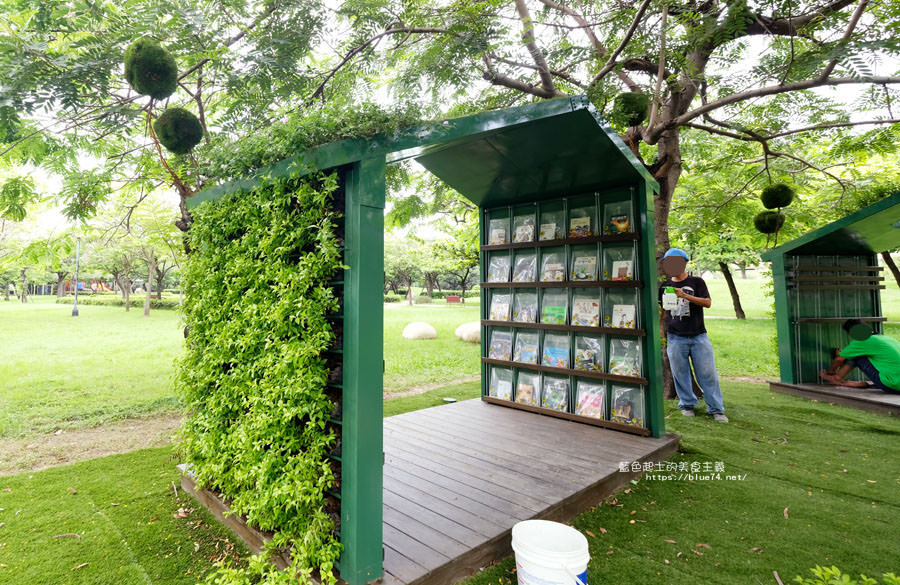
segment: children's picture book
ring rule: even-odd
[[[636,327],[635,315],[636,313],[635,305],[627,304],[617,304],[613,306],[610,326],[617,328],[630,328],[632,329]]]
[[[547,334],[544,339],[542,358],[542,365],[561,368],[569,368],[570,353],[569,350],[569,339],[567,335]]]
[[[543,407],[559,411],[566,411],[568,401],[567,398],[569,385],[567,379],[545,377],[544,379],[541,404]]]
[[[492,396],[500,399],[507,400],[511,400],[512,394],[512,383],[508,380],[498,380],[496,385],[495,392]]]
[[[542,241],[559,239],[559,233],[558,228],[556,223],[542,223],[540,226],[540,240]]]
[[[535,323],[537,319],[537,315],[538,303],[536,293],[520,292],[516,292],[515,297],[515,301],[513,309],[513,321],[528,323]]]
[[[488,282],[508,282],[510,274],[510,257],[506,254],[501,255],[496,255],[491,257],[488,268]]]
[[[597,259],[595,255],[581,255],[574,258],[571,275],[571,280],[576,281],[595,281],[596,277]]]
[[[632,426],[645,427],[644,421],[643,391],[638,388],[612,386],[611,391],[612,398],[611,403],[611,420]]]
[[[641,346],[637,340],[619,339],[614,339],[610,341],[610,350],[608,372],[610,374],[626,376],[641,376]]]
[[[543,255],[541,269],[541,281],[547,282],[550,281],[565,281],[565,252],[551,252]]]
[[[576,414],[599,419],[605,418],[605,390],[604,385],[582,381],[578,381],[577,386],[577,399]]]
[[[600,304],[598,300],[590,297],[581,297],[576,295],[573,299],[572,320],[571,324],[577,326],[598,327],[600,322]]]
[[[612,263],[611,274],[611,280],[633,280],[633,261],[629,260],[617,260]]]
[[[591,217],[574,217],[570,219],[569,237],[586,237],[591,235]]]
[[[531,253],[516,255],[512,278],[513,282],[534,282],[536,279],[536,255]]]
[[[537,364],[538,360],[538,333],[519,332],[516,337],[515,349],[513,357],[513,361],[531,364]]]
[[[627,233],[631,232],[631,223],[629,215],[625,214],[611,215],[607,227],[608,234],[623,233]]]
[[[575,353],[574,365],[575,369],[589,371],[593,371],[596,366],[596,356],[594,351],[586,348],[576,348]]]
[[[538,387],[539,376],[520,372],[516,392],[516,396],[515,401],[518,403],[537,406],[538,398],[539,391]]]
[[[489,244],[493,245],[500,244],[505,244],[508,242],[507,237],[507,220],[503,219],[490,220],[489,235]]]
[[[507,331],[492,330],[489,352],[489,357],[495,359],[507,361],[511,359],[512,351],[512,333]]]
[[[541,323],[548,324],[565,324],[566,318],[566,305],[551,305],[545,304],[542,309],[541,318]]]
[[[510,294],[496,294],[492,296],[489,314],[490,321],[505,321],[509,320],[510,304]]]

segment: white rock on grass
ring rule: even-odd
[[[476,321],[471,322],[465,323],[456,328],[455,335],[462,340],[471,343],[481,343],[481,327],[480,322]]]
[[[434,327],[427,323],[423,322],[412,322],[405,327],[402,333],[402,337],[409,339],[433,339],[437,337],[437,333]]]

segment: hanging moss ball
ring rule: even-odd
[[[199,120],[194,114],[183,108],[167,108],[153,124],[154,130],[161,144],[174,154],[186,154],[202,140],[203,130]]]
[[[768,209],[773,209],[786,207],[790,205],[795,195],[794,189],[788,185],[783,183],[778,183],[766,187],[762,190],[761,199],[764,206]]]
[[[639,125],[646,119],[650,102],[650,97],[648,94],[639,92],[626,92],[618,95],[614,100],[613,114],[629,127]]]
[[[754,225],[757,230],[765,234],[771,234],[776,232],[783,226],[785,219],[784,214],[776,211],[761,211],[754,219]]]
[[[124,59],[126,80],[135,91],[143,95],[148,95],[155,99],[163,99],[175,92],[177,84],[178,68],[174,57],[151,38],[143,37],[130,45],[125,53]]]

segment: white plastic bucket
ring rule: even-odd
[[[512,529],[512,547],[515,553],[518,585],[587,585],[587,567],[590,557],[586,537],[572,527],[559,523],[542,520],[528,520],[517,523]]]

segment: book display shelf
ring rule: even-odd
[[[483,397],[485,401],[639,434],[649,434],[646,329],[641,300],[646,285],[655,290],[655,282],[644,283],[639,251],[641,236],[635,216],[636,201],[633,188],[622,188],[482,210],[482,255]]]

